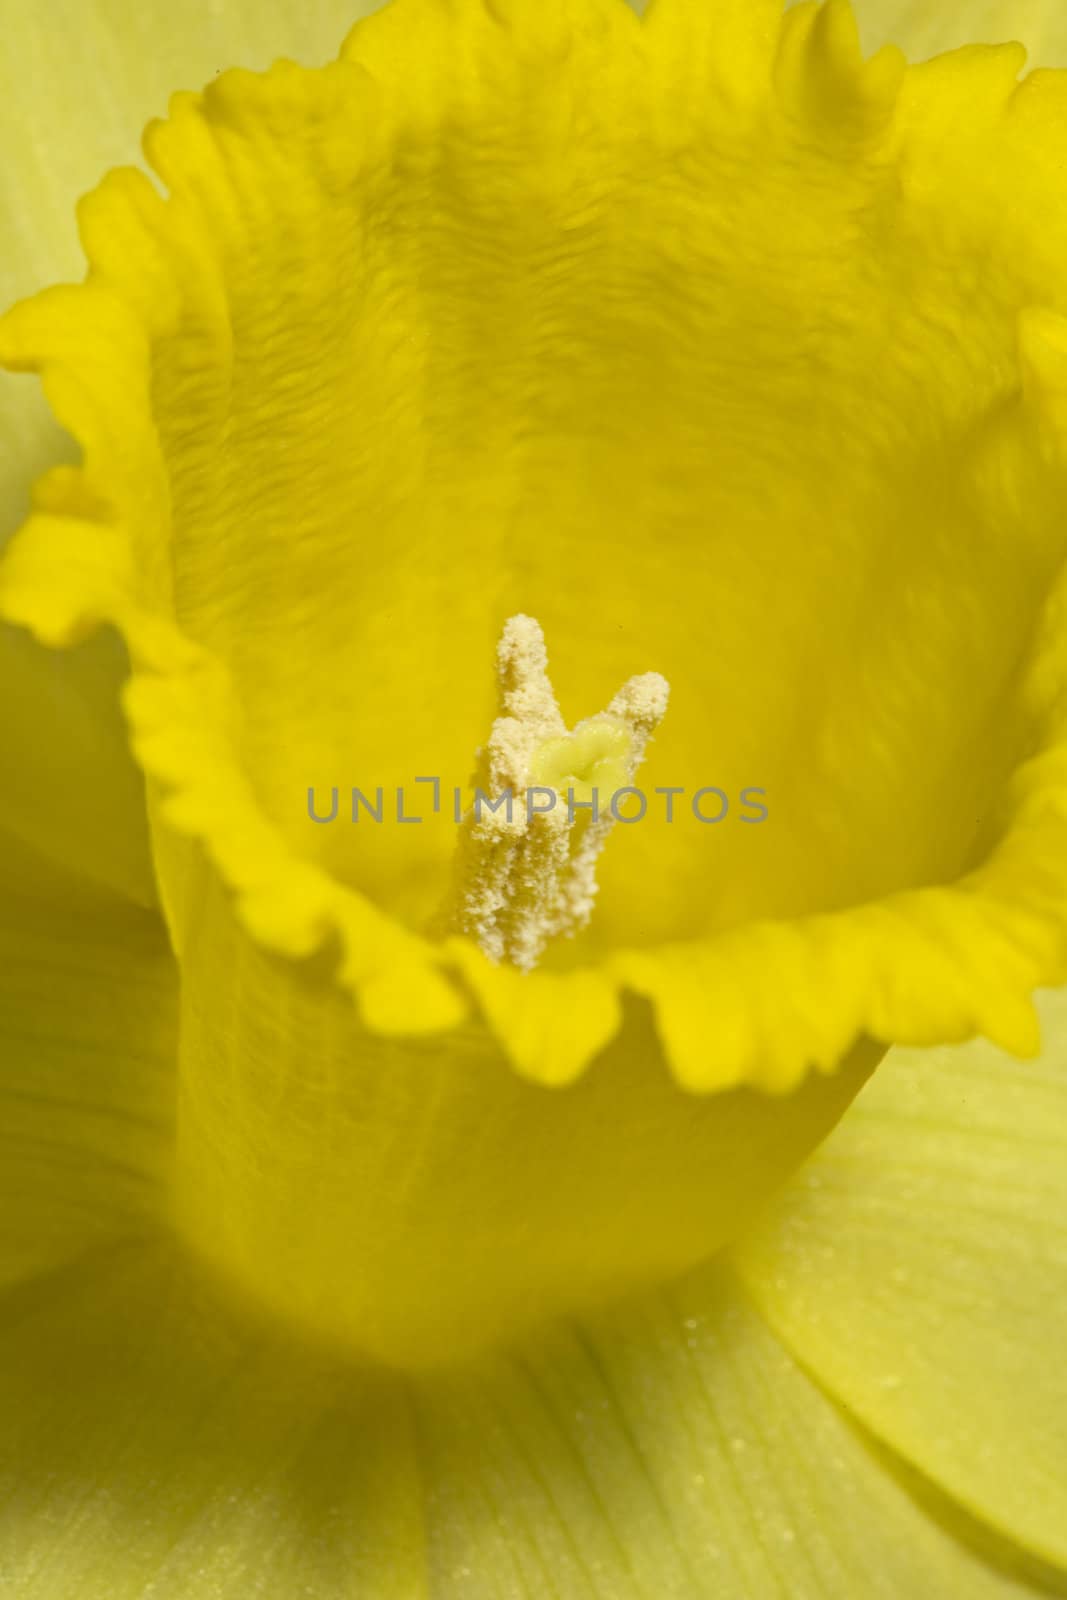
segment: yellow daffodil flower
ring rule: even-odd
[[[8,29],[7,143],[26,152],[0,178],[9,248],[0,359],[15,374],[4,382],[0,859],[0,1592],[17,1600],[772,1600],[1003,1600],[1067,1587],[1067,525],[1067,75],[1024,71],[1020,45],[966,46],[886,4],[842,1],[655,0],[640,17],[617,0],[397,0],[363,17],[351,5],[158,8],[56,0]],[[112,165],[78,209],[86,281],[31,293],[74,267],[66,199]],[[208,87],[176,94],[129,166],[131,129],[186,72]],[[1056,17],[1034,7],[1032,36],[1056,59]]]

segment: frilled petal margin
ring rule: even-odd
[[[9,1294],[0,1317],[0,1574],[11,1600],[107,1600],[268,1597],[331,1600],[349,1592],[373,1600],[539,1600],[552,1593],[576,1600],[745,1600],[966,1595],[969,1600],[1016,1600],[1032,1592],[1010,1546],[973,1539],[960,1513],[915,1496],[890,1463],[804,1373],[723,1272],[711,1272],[596,1323],[572,1327],[464,1372],[418,1383],[331,1366],[264,1329],[232,1320],[165,1244],[118,1249]]]
[[[4,17],[5,47],[0,65],[0,218],[4,219],[0,275],[0,306],[81,268],[73,204],[109,166],[128,159],[146,119],[161,108],[176,84],[203,82],[225,65],[262,66],[283,50],[309,62],[328,59],[360,10],[359,0],[273,0],[273,4],[187,0],[180,9],[152,0],[131,7],[122,0],[55,0],[46,7],[18,6]],[[0,788],[0,824],[12,853],[28,845],[77,873],[147,904],[154,893],[144,818],[143,782],[132,764],[115,697],[130,667],[116,639],[90,641],[67,659],[44,651],[20,630],[0,623],[0,754],[5,778]],[[0,375],[0,545],[27,514],[31,480],[50,466],[76,457],[39,397],[7,373]]]
[[[746,1239],[735,1266],[769,1322],[837,1402],[988,1524],[1067,1573],[1067,1131],[1067,994],[1060,991],[1041,1002],[1049,1044],[1040,1061],[1020,1068],[981,1044],[930,1056],[893,1052],[830,1140],[799,1175],[765,1224]]]
[[[125,705],[153,799],[157,867],[179,957],[209,862],[234,892],[245,929],[267,949],[296,958],[328,945],[371,1030],[406,1034],[454,1027],[473,993],[519,1071],[548,1084],[573,1080],[619,1028],[621,990],[647,996],[677,1081],[699,1091],[748,1082],[779,1092],[837,1064],[862,1035],[920,1045],[984,1034],[1022,1054],[1037,1048],[1031,991],[1067,976],[1067,649],[1061,574],[1067,343],[1058,314],[1067,231],[1061,182],[1067,84],[1049,73],[1017,81],[1019,51],[973,49],[909,71],[892,50],[864,64],[844,0],[778,17],[770,0],[708,7],[660,0],[642,21],[610,0],[402,0],[356,27],[338,64],[223,75],[200,95],[179,95],[144,147],[168,194],[133,169],[114,172],[81,209],[90,278],[16,308],[0,331],[3,361],[40,371],[54,412],[84,448],[83,465],[46,476],[0,580],[2,614],[63,645],[110,621],[125,637],[134,670]],[[517,976],[419,930],[447,880],[448,829],[317,830],[302,811],[306,789],[360,762],[354,781],[403,783],[416,771],[462,774],[488,723],[491,648],[503,617],[522,608],[545,623],[564,697],[585,705],[637,666],[664,671],[677,689],[655,756],[660,783],[766,784],[778,810],[757,841],[665,824],[632,829],[608,862],[591,958],[575,970]]]
[[[334,57],[338,41],[357,17],[373,7],[360,0],[274,0],[268,9],[254,0],[185,0],[180,10],[162,0],[146,0],[132,9],[121,0],[50,0],[48,7],[14,7],[5,18],[5,51],[0,67],[0,143],[7,154],[0,175],[0,215],[4,220],[4,246],[0,264],[0,299],[6,304],[81,266],[72,205],[109,167],[129,159],[145,121],[160,110],[176,86],[203,83],[226,66],[265,67],[282,52],[313,65]],[[0,392],[4,437],[0,450],[0,482],[8,486],[9,424],[27,454],[36,447],[33,435],[19,425],[28,408],[25,393],[3,383]]]

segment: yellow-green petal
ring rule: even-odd
[[[173,1140],[176,1037],[176,971],[158,917],[94,897],[79,882],[48,875],[45,862],[28,864],[22,889],[32,889],[32,899],[18,894],[1,870],[0,917],[0,1284],[31,1277],[120,1237],[145,1232],[165,1210]]]
[[[727,1272],[708,1270],[676,1287],[448,1381],[418,1391],[424,1474],[436,1514],[428,1524],[432,1572],[449,1600],[507,1595],[529,1600],[772,1600],[909,1600],[913,1597],[991,1600],[1028,1593],[1009,1549],[990,1543],[981,1557],[959,1536],[960,1519],[940,1518],[911,1496],[887,1462],[802,1370],[750,1307]]]
[[[1007,1600],[1030,1593],[1009,1550],[993,1543],[978,1553],[953,1515],[933,1513],[779,1344],[724,1272],[712,1272],[589,1324],[559,1329],[502,1357],[415,1384],[338,1365],[227,1309],[167,1246],[146,1242],[99,1256],[0,1299],[0,1571],[6,1600],[201,1600],[294,1600],[549,1600],[912,1600]]]
[[[931,0],[852,0],[865,48],[872,52],[888,41],[900,46],[911,60],[917,61],[967,44],[1019,41],[1026,46],[1030,67],[1061,67],[1067,64],[1067,15],[1058,0]]]
[[[0,1581],[5,1600],[243,1600],[341,1600],[431,1600],[423,1579],[423,1492],[417,1475],[406,1392],[393,1380],[361,1376],[289,1347],[277,1333],[227,1315],[169,1247],[158,1239],[104,1252],[0,1298]]]
[[[1067,1569],[1067,1053],[1067,991],[1045,997],[1046,1052],[1023,1067],[981,1044],[934,1053],[892,1052],[836,1132],[798,1176],[764,1225],[740,1247],[735,1260],[749,1291],[783,1338],[819,1381],[873,1431],[994,1529]]]

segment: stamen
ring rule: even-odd
[[[660,674],[650,672],[627,680],[604,711],[567,729],[549,679],[543,631],[533,618],[520,614],[507,620],[496,654],[500,710],[485,746],[479,751],[474,803],[461,822],[452,900],[445,919],[449,931],[470,935],[493,961],[508,961],[523,970],[533,969],[551,939],[572,935],[590,921],[597,891],[596,862],[616,821],[610,803],[615,792],[632,784],[649,742],[666,710],[670,686]]]

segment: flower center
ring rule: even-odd
[[[157,875],[182,978],[177,1206],[182,1228],[228,1280],[329,1343],[402,1366],[444,1360],[682,1272],[721,1247],[834,1123],[890,1040],[933,1043],[974,1033],[1031,1048],[1033,988],[1063,982],[1067,764],[1063,612],[1065,379],[1062,302],[1061,91],[1001,51],[941,60],[908,72],[892,54],[863,63],[844,6],[796,6],[778,31],[767,5],[655,4],[643,25],[618,4],[516,2],[498,6],[392,4],[363,20],[331,68],[226,74],[147,131],[145,151],[166,193],[131,168],[113,173],[80,211],[92,271],[3,319],[0,360],[37,369],[83,460],[44,479],[0,581],[0,612],[65,645],[105,621],[120,629],[134,670],[124,701],[149,786]],[[485,783],[535,802],[462,824],[449,939],[419,937],[449,884],[450,829],[314,826],[301,804],[308,785],[350,758],[371,786],[442,772],[485,731],[485,656],[497,619],[522,607],[550,626],[560,691],[599,703],[638,647],[684,687],[657,747],[674,783],[732,802],[675,827],[662,815],[605,850],[610,820],[577,806],[634,774],[667,702],[662,678],[632,678],[601,713],[568,733],[548,684],[539,628],[515,615],[501,645],[501,711],[482,756]],[[599,872],[601,894],[586,966],[530,971],[550,941],[588,919]],[[748,789],[776,797],[771,827],[744,827]]]
[[[596,864],[617,819],[615,801],[619,791],[631,785],[648,744],[665,713],[669,690],[665,679],[653,672],[629,679],[602,714],[586,719],[568,733],[550,682],[543,631],[535,620],[519,613],[506,623],[497,653],[500,713],[480,754],[473,805],[463,819],[451,902],[445,920],[451,930],[471,936],[492,961],[507,960],[525,972],[533,969],[551,938],[571,935],[590,921],[596,894]]]

